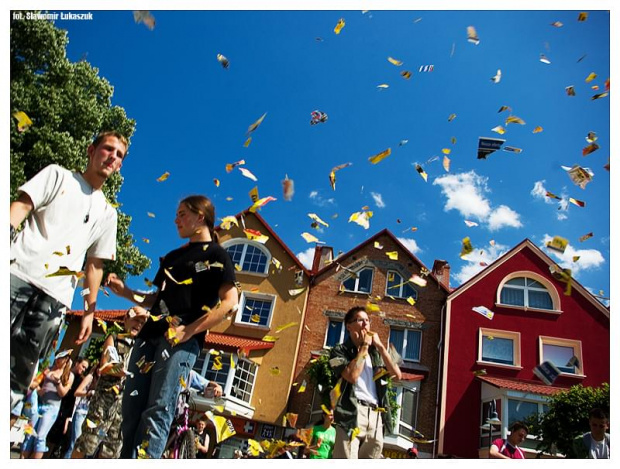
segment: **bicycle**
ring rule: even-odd
[[[167,441],[164,453],[168,459],[196,459],[196,437],[193,429],[189,427],[190,389],[185,389],[180,393],[175,417],[170,434]]]

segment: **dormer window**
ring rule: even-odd
[[[373,268],[365,268],[353,274],[341,284],[343,285],[345,291],[360,293],[364,293],[371,294],[373,275]]]

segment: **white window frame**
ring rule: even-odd
[[[403,346],[403,350],[396,350],[401,356],[404,361],[408,362],[417,363],[421,362],[422,349],[422,345],[423,335],[421,330],[417,329],[413,329],[397,327],[391,327],[389,332],[391,336],[391,330],[397,330],[404,331]],[[406,349],[407,343],[407,339],[410,332],[415,333],[420,333],[420,346],[418,352],[419,359],[405,358],[404,353]],[[389,334],[388,339],[389,341]]]
[[[583,358],[582,347],[582,343],[580,340],[559,338],[547,336],[539,336],[539,363],[543,363],[545,361],[543,350],[543,345],[553,345],[565,347],[572,347],[574,356],[578,358],[579,364],[575,373],[560,372],[560,376],[585,378]]]
[[[477,364],[481,365],[492,366],[511,369],[522,369],[521,362],[521,336],[520,332],[483,328],[479,328],[478,339],[478,347]],[[512,365],[499,363],[483,360],[483,336],[490,336],[505,339],[509,339],[513,341],[513,359],[514,363]]]
[[[239,308],[235,317],[235,325],[242,327],[245,327],[269,330],[276,305],[277,296],[263,293],[242,291],[242,293],[239,302]],[[271,301],[271,307],[268,318],[267,323],[263,325],[251,322],[246,322],[241,320],[243,312],[245,309],[247,298],[262,301]]]
[[[235,238],[222,243],[222,247],[227,250],[227,249],[237,245],[244,245],[239,263],[237,264],[240,268],[239,272],[244,274],[265,277],[269,276],[269,269],[272,259],[272,255],[265,245],[252,240],[240,238]],[[242,269],[247,251],[249,245],[261,251],[266,257],[265,268],[263,272],[253,272]]]
[[[355,277],[352,275],[345,279],[341,284],[345,291],[351,293],[359,293],[367,295],[372,293],[372,290],[374,278],[374,268],[370,267],[364,267],[359,270],[355,272],[357,276]],[[362,272],[366,270],[371,270],[370,287],[370,291],[366,292],[359,290],[359,284],[361,271]],[[344,284],[352,278],[354,278],[355,282],[355,290],[348,290]]]
[[[400,433],[400,427],[401,425],[412,431],[417,427],[420,405],[421,381],[408,381],[406,382],[402,382],[397,386],[395,387],[396,393],[396,401],[399,406],[397,411],[396,420],[394,428],[394,434],[403,436],[410,439],[410,435],[404,435]],[[414,393],[416,401],[415,410],[415,414],[413,417],[413,427],[401,419],[402,413],[403,405],[402,407],[403,391],[405,389]]]
[[[234,369],[230,368],[226,377],[226,381],[222,388],[227,400],[239,403],[239,404],[249,406],[252,400],[256,382],[256,378],[259,370],[259,365],[251,360],[243,358],[240,358],[235,354],[231,352],[225,352],[219,356],[222,356],[222,361],[230,362],[230,356],[232,355],[235,365]],[[251,390],[249,394],[249,400],[246,401],[236,397],[231,394],[234,379],[235,379],[238,370],[240,370],[240,362],[254,367],[253,379],[251,383]],[[207,350],[201,373],[201,375],[206,378],[206,374],[214,359],[215,355],[210,355]]]
[[[327,340],[329,333],[329,328],[331,327],[331,323],[339,323],[342,325],[339,338],[337,343],[343,343],[346,332],[346,324],[344,323],[344,319],[328,318],[328,323],[325,334],[323,348],[326,349],[331,349],[332,347],[327,344]]]
[[[498,286],[496,293],[496,306],[510,308],[527,311],[531,310],[532,311],[556,314],[562,314],[560,296],[557,290],[551,282],[546,278],[534,272],[528,271],[516,271],[504,277]],[[536,281],[542,284],[551,298],[552,304],[552,309],[544,309],[527,306],[527,287],[524,286],[524,301],[525,305],[511,305],[501,303],[501,293],[506,283],[509,281],[521,277],[528,278]],[[541,290],[533,286],[533,290]],[[509,286],[512,288],[517,288],[519,287]]]
[[[386,275],[386,279],[385,296],[391,296],[395,298],[406,299],[410,297],[403,295],[403,291],[406,285],[410,286],[414,292],[414,295],[412,295],[412,298],[417,301],[418,297],[418,292],[408,280],[405,284],[405,278],[398,272],[394,270],[388,270]],[[396,284],[401,283],[399,289],[399,295],[394,295],[388,292],[388,286],[389,282],[388,279],[390,274],[397,275],[402,280]]]

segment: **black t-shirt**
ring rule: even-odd
[[[160,259],[160,267],[153,282],[159,289],[157,297],[151,311],[152,316],[164,315],[160,321],[148,320],[138,336],[145,339],[163,336],[170,324],[165,320],[165,316],[177,316],[183,325],[188,325],[207,313],[202,307],[214,308],[219,300],[219,290],[222,285],[227,284],[234,285],[236,280],[234,267],[231,259],[227,251],[215,242],[192,242],[167,254],[164,258]],[[198,340],[200,345],[204,342],[206,331],[193,336]]]

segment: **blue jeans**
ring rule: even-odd
[[[198,340],[193,338],[172,348],[163,336],[155,339],[136,339],[129,362],[129,371],[133,373],[133,377],[127,377],[123,393],[121,430],[123,435],[123,445],[120,458],[136,458],[138,448],[146,446],[145,450],[148,458],[159,459],[164,451],[175,412],[177,399],[181,389],[181,377],[187,384],[190,371],[193,367],[200,351]],[[141,374],[136,363],[143,355],[147,362],[156,362],[148,373]],[[166,360],[162,355],[164,351],[170,356]],[[148,442],[147,446],[142,443]]]
[[[32,451],[44,453],[48,450],[46,443],[46,438],[54,423],[58,415],[60,407],[60,401],[51,401],[51,402],[40,404],[38,410],[38,420],[32,424],[36,432],[36,436],[32,435],[28,435],[23,444],[22,449],[23,452],[28,452]]]
[[[87,416],[88,410],[88,406],[79,407],[75,411],[72,418],[71,436],[68,448],[64,456],[65,459],[70,459],[76,442],[82,432],[82,425]]]

